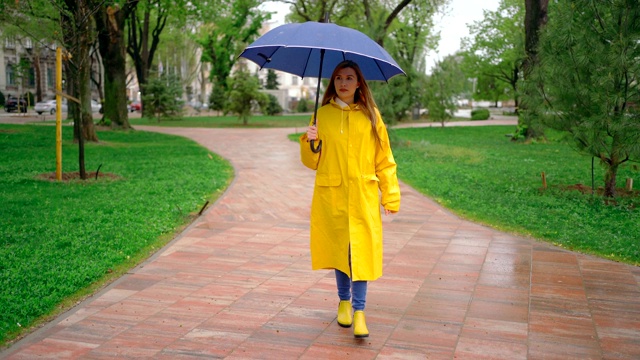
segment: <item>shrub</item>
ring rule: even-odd
[[[163,75],[159,77],[150,79],[145,86],[145,94],[142,99],[145,107],[145,112],[154,117],[159,121],[162,119],[172,119],[181,118],[182,101],[178,99],[182,98],[182,89],[179,77],[172,75]]]
[[[296,111],[302,113],[310,111],[309,109],[309,105],[307,99],[301,98],[298,103],[297,106]]]
[[[489,119],[490,115],[490,113],[488,109],[473,109],[471,113],[471,120],[485,120]]]
[[[283,110],[275,96],[271,94],[266,94],[268,95],[266,104],[262,110],[262,111],[265,115],[274,116],[274,115],[282,113]]]

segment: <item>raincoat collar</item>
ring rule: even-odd
[[[338,109],[347,110],[355,110],[359,109],[359,105],[356,103],[350,105],[346,103],[337,97],[335,97],[329,102],[334,106],[340,108]]]

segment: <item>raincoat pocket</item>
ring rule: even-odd
[[[362,186],[363,198],[366,204],[363,204],[368,210],[372,226],[371,231],[376,232],[380,231],[377,226],[380,222],[380,208],[379,185],[379,178],[374,174],[365,174],[361,175],[362,181]]]
[[[366,181],[367,180],[374,181],[378,181],[379,183],[379,178],[374,174],[364,174],[366,175],[362,175],[362,179]]]
[[[331,187],[340,186],[341,182],[341,175],[339,174],[316,174],[316,186]]]

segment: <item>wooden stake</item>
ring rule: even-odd
[[[633,190],[633,179],[631,178],[627,178],[626,183],[626,190],[630,192],[631,191]]]
[[[545,172],[542,172],[541,175],[542,179],[542,183],[543,189],[547,189],[547,185],[546,176]]]

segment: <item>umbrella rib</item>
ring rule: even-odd
[[[304,75],[308,66],[310,57],[311,57],[311,52],[312,54],[313,49],[310,49],[308,53],[308,55],[306,61],[304,63],[305,65],[302,74],[301,78],[305,79],[304,78]],[[320,79],[319,80],[320,82]]]
[[[379,70],[383,77],[385,82],[388,84],[388,79],[384,73],[382,69],[377,61],[374,61],[374,62]]]

